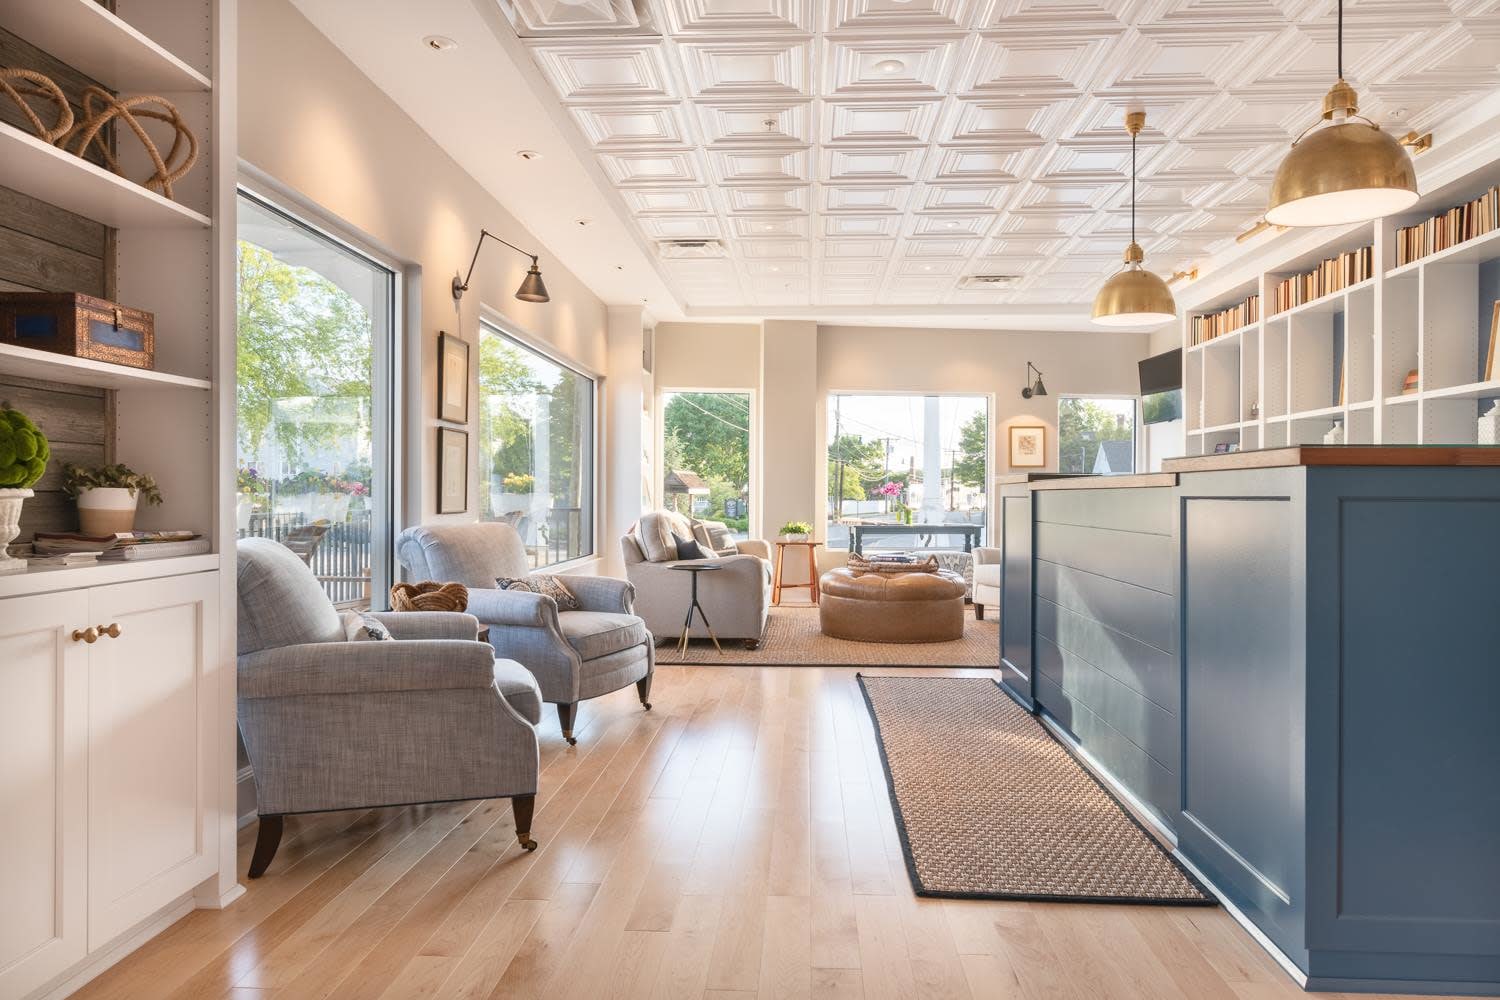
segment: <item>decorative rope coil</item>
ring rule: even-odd
[[[194,167],[198,154],[198,141],[173,103],[159,96],[147,95],[119,98],[96,86],[88,86],[83,93],[84,120],[79,124],[74,138],[70,140],[77,155],[84,156],[92,143],[96,147],[110,170],[123,176],[121,167],[100,130],[117,117],[133,131],[142,144],[154,168],[154,173],[143,182],[144,186],[173,199],[172,185]],[[164,158],[140,122],[141,117],[169,123],[174,129],[173,144]]]
[[[464,612],[467,607],[467,588],[461,583],[439,583],[432,580],[416,583],[398,583],[390,589],[391,610],[400,612],[412,611]]]
[[[55,143],[67,135],[74,125],[73,111],[63,92],[53,80],[41,73],[29,69],[0,67],[0,90],[16,104],[25,116],[36,135],[48,143]],[[27,101],[26,97],[42,97],[48,99],[56,108],[55,124],[48,128]],[[26,81],[36,86],[13,86],[11,80]]]

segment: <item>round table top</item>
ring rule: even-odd
[[[723,568],[721,565],[713,563],[700,563],[696,561],[690,560],[671,565],[669,569],[674,570],[695,572],[706,571],[717,571]]]

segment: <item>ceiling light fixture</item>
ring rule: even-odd
[[[515,295],[518,300],[535,303],[545,303],[550,300],[538,265],[538,256],[522,249],[482,229],[467,273],[462,280],[455,275],[452,284],[452,290],[455,301],[459,301],[468,288],[484,239],[488,237],[531,259],[531,265]]]
[[[1343,1],[1338,0],[1337,81],[1323,99],[1321,121],[1338,122],[1320,130],[1317,121],[1297,138],[1276,173],[1265,218],[1272,224],[1288,226],[1314,226],[1346,224],[1381,218],[1410,208],[1418,199],[1415,171],[1410,156],[1397,140],[1380,129],[1372,120],[1358,114],[1358,95],[1343,78],[1342,48],[1343,28]]]
[[[1029,399],[1039,396],[1047,396],[1048,394],[1042,380],[1042,373],[1028,359],[1027,363],[1026,384],[1021,391],[1022,398]],[[1031,376],[1034,371],[1035,376],[1034,382]]]
[[[458,47],[458,43],[453,39],[449,37],[440,35],[429,35],[422,38],[422,44],[433,51],[440,52],[446,52],[454,50]]]
[[[891,75],[898,73],[905,69],[905,63],[897,59],[885,59],[874,64],[874,68],[884,74]]]
[[[528,149],[521,149],[515,153],[521,159],[529,161],[540,159],[542,155],[540,152]]]
[[[1137,136],[1145,126],[1146,114],[1142,110],[1126,113],[1126,127],[1131,137],[1131,241],[1124,254],[1125,267],[1110,277],[1099,290],[1093,303],[1092,318],[1095,323],[1108,326],[1131,326],[1160,325],[1172,320],[1176,313],[1175,301],[1165,282],[1156,274],[1143,268],[1144,252],[1136,240],[1136,158]]]

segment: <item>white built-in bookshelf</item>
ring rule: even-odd
[[[1396,268],[1396,232],[1486,193],[1500,176],[1500,165],[1490,165],[1426,195],[1413,211],[1385,219],[1302,238],[1290,257],[1227,288],[1224,281],[1202,284],[1207,292],[1195,301],[1192,285],[1178,294],[1183,305],[1184,399],[1188,455],[1212,453],[1217,445],[1237,445],[1244,450],[1321,442],[1337,424],[1348,444],[1476,444],[1479,417],[1500,394],[1500,378],[1483,379],[1493,302],[1500,297],[1500,231],[1490,231]],[[1275,291],[1285,279],[1317,269],[1323,261],[1371,246],[1369,277],[1276,313]],[[1194,320],[1240,306],[1258,294],[1258,317],[1235,328]],[[1403,391],[1409,370],[1420,374],[1414,391]],[[1208,328],[1219,334],[1205,339]]]

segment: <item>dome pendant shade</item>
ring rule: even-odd
[[[518,300],[536,303],[545,303],[550,301],[549,296],[540,271],[538,265],[534,262],[528,270],[524,279],[515,296]]]
[[[1347,121],[1313,131],[1294,145],[1276,172],[1265,220],[1273,225],[1301,227],[1345,224],[1375,219],[1406,210],[1418,200],[1415,171],[1409,155],[1396,139],[1365,121]]]
[[[1176,313],[1175,300],[1165,282],[1156,274],[1141,267],[1139,263],[1132,263],[1108,279],[1097,294],[1093,304],[1092,317],[1095,323],[1108,326],[1136,326],[1161,325],[1174,320]]]

